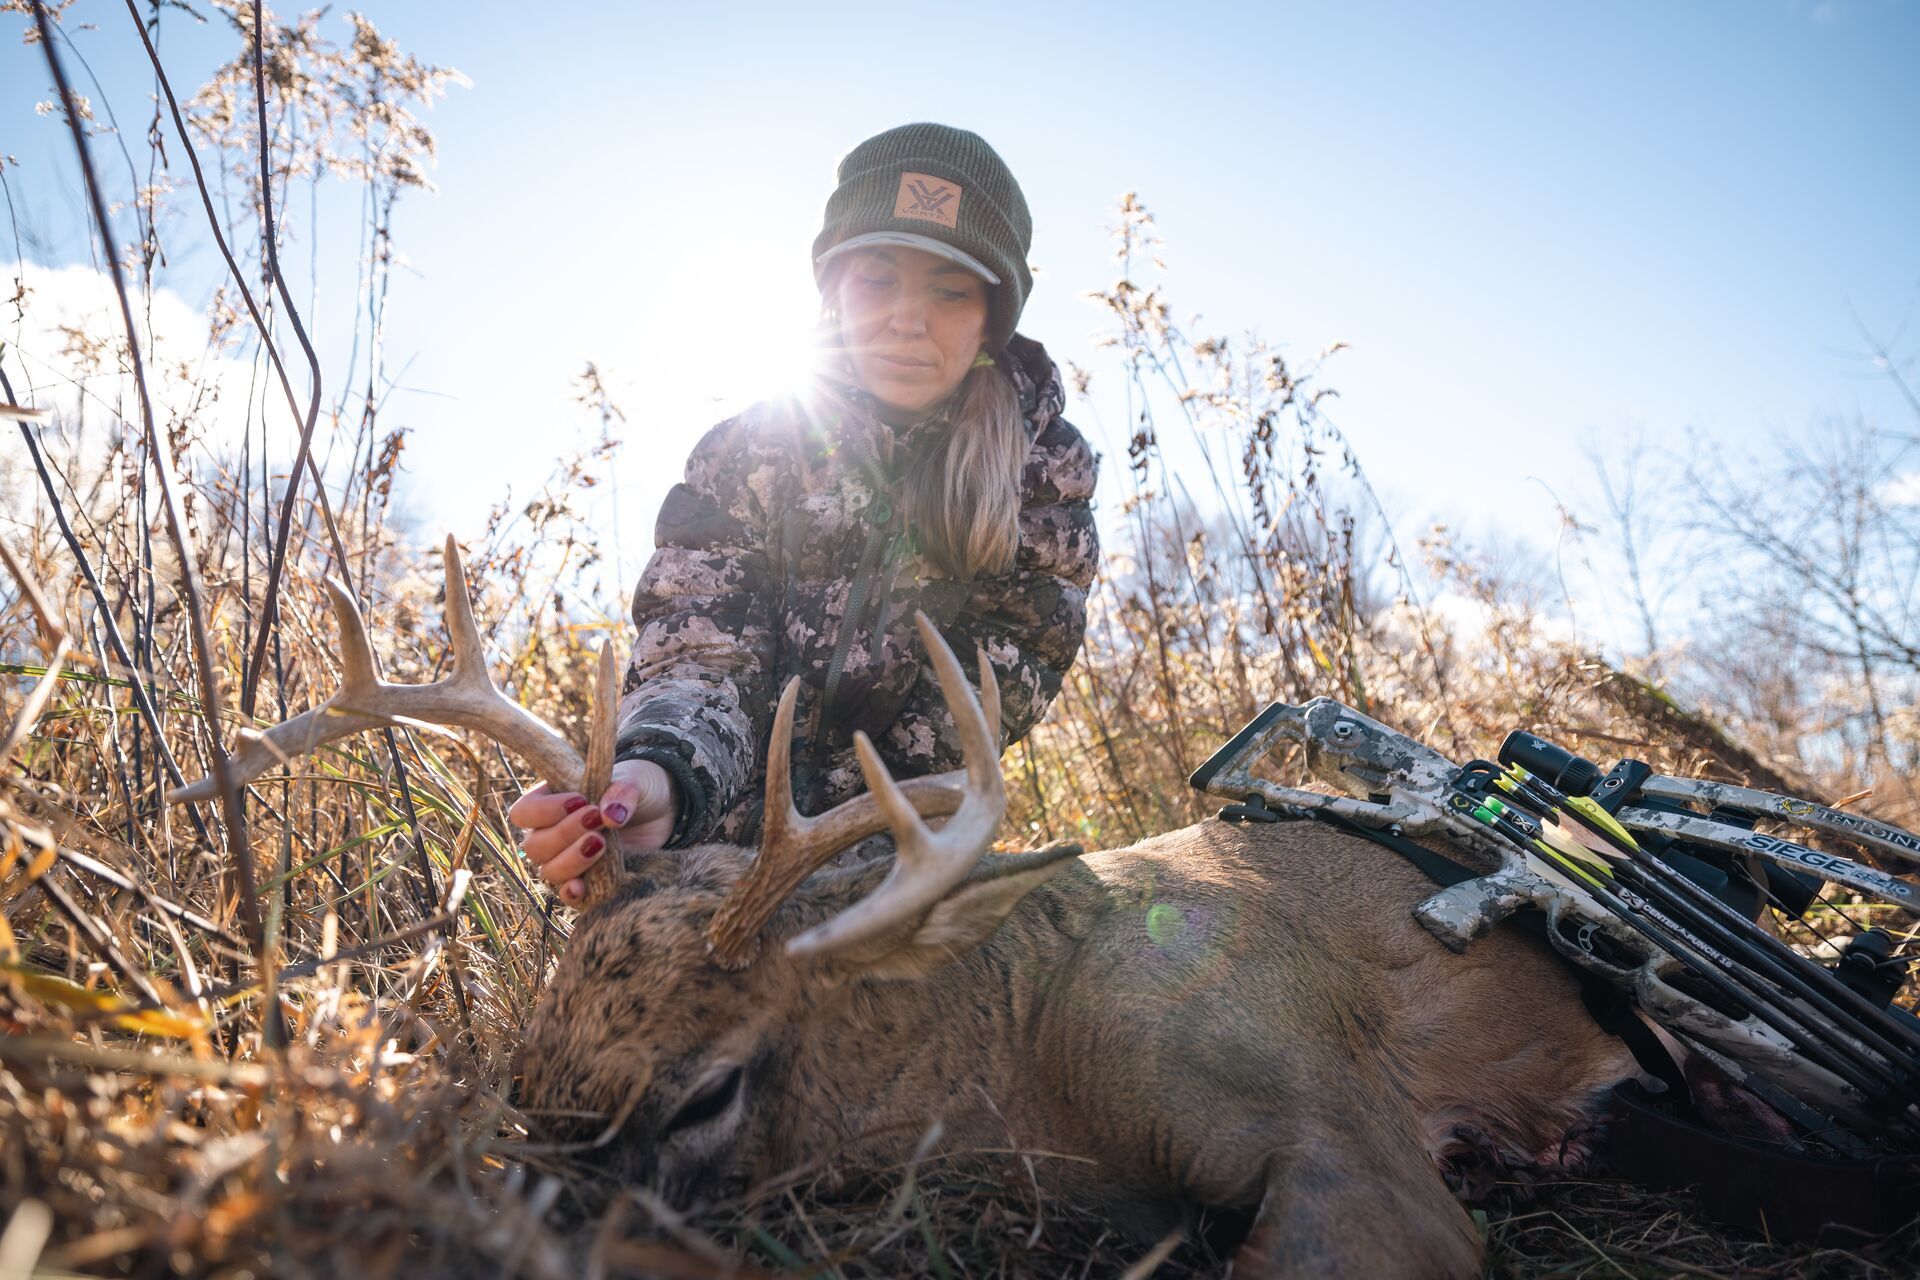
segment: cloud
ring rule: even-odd
[[[1581,638],[1576,624],[1560,610],[1543,607],[1521,600],[1492,601],[1445,587],[1433,593],[1424,603],[1428,616],[1459,637],[1477,639],[1502,628],[1521,627],[1543,644],[1561,647],[1578,647]]]
[[[40,429],[103,438],[114,425],[141,430],[139,405],[127,355],[124,325],[109,275],[89,266],[45,267],[30,262],[0,263],[0,360],[17,402],[51,411],[53,423]],[[250,386],[261,386],[249,364],[215,342],[207,314],[171,289],[158,286],[132,299],[148,386],[158,424],[164,432],[190,422],[195,440],[221,455],[236,450],[250,417],[245,410]],[[263,402],[276,431],[283,430],[289,415],[276,388]]]
[[[1920,468],[1914,468],[1897,475],[1880,486],[1878,497],[1887,506],[1897,508],[1920,506]]]

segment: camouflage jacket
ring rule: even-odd
[[[632,613],[638,632],[620,705],[617,757],[655,759],[677,780],[682,804],[670,848],[714,839],[749,845],[758,838],[767,740],[780,691],[791,675],[802,680],[792,751],[796,804],[813,813],[865,788],[851,745],[854,730],[864,729],[895,776],[903,778],[957,767],[959,743],[912,621],[916,608],[927,613],[977,682],[976,646],[984,646],[1001,688],[1004,741],[1020,740],[1050,705],[1082,642],[1098,547],[1091,507],[1097,460],[1085,440],[1060,414],[1065,402],[1058,371],[1039,344],[1016,334],[1006,354],[1032,441],[1023,476],[1018,553],[1013,570],[964,582],[942,577],[902,535],[875,444],[892,431],[856,401],[852,415],[811,414],[798,398],[764,402],[710,430],[689,456],[684,482],[670,490],[657,519],[655,552],[636,589]],[[903,428],[890,451],[898,459],[943,423]],[[867,602],[851,620],[846,616],[864,567]],[[838,666],[831,710],[821,724],[828,673]]]

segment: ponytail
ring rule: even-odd
[[[901,478],[903,511],[926,556],[941,572],[960,581],[1012,569],[1018,544],[1021,481],[1028,445],[1017,394],[1010,380],[986,357],[977,360],[956,392],[951,426],[908,465]]]

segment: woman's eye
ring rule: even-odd
[[[856,276],[856,282],[864,289],[875,292],[883,291],[891,288],[893,283],[890,278],[860,274]]]
[[[936,295],[942,302],[955,303],[967,300],[971,295],[968,291],[962,290],[940,289],[936,291]]]

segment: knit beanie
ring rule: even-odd
[[[1021,189],[998,154],[976,133],[939,124],[917,123],[894,128],[861,142],[843,157],[836,171],[836,187],[826,203],[823,227],[813,245],[816,280],[824,285],[827,266],[818,260],[835,246],[855,236],[879,231],[919,235],[951,246],[986,266],[999,280],[991,288],[986,351],[999,353],[1013,334],[1032,284],[1027,259],[1031,244],[1032,220]]]

